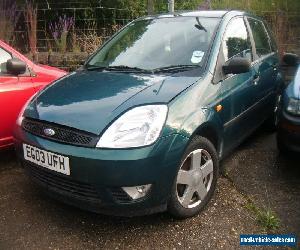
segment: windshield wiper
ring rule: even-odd
[[[200,65],[172,65],[170,66],[158,68],[153,70],[154,73],[159,72],[165,72],[180,71],[184,71],[190,69],[201,67]]]
[[[91,66],[91,65],[85,68],[88,70],[98,70],[115,71],[120,71],[133,72],[137,72],[152,73],[152,71],[136,67],[132,67],[124,65],[112,66]]]
[[[83,68],[90,71],[95,70],[104,70],[108,67],[102,66],[97,66],[91,65],[87,65]]]
[[[142,72],[150,73],[153,72],[149,70],[136,67],[132,67],[124,65],[119,65],[117,66],[109,66],[104,69],[110,71],[115,71],[113,70],[121,71],[133,71],[137,72],[135,71]]]
[[[144,69],[136,67],[132,67],[123,65],[119,65],[117,66],[89,66],[85,68],[90,71],[95,70],[116,71],[131,72],[153,73],[165,72],[184,71],[186,70],[201,67],[198,65],[174,65],[158,68],[151,70]]]

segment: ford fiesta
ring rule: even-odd
[[[215,190],[218,175],[219,161],[266,120],[273,127],[274,113],[283,82],[278,66],[277,48],[267,26],[261,19],[238,11],[205,11],[161,15],[142,18],[132,22],[115,35],[90,58],[81,69],[57,81],[34,97],[19,117],[15,131],[15,143],[19,158],[30,176],[52,196],[66,203],[97,212],[128,216],[145,214],[168,210],[175,217],[185,218],[197,214],[210,200]]]

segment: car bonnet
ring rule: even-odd
[[[167,103],[199,79],[199,75],[181,73],[170,76],[166,75],[158,75],[111,72],[87,71],[80,71],[63,78],[45,89],[38,96],[25,110],[24,116],[58,124],[93,133],[99,135],[114,119],[127,110],[135,106],[157,103]]]

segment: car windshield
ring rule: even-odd
[[[190,17],[185,17],[179,16],[177,17],[151,18],[135,21],[128,25],[115,36],[90,59],[86,66],[88,69],[99,68],[123,69],[148,70],[153,70],[173,68],[190,68],[202,66],[205,55],[207,53],[212,37],[220,19],[216,18]]]

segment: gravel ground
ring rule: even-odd
[[[174,220],[166,213],[134,218],[128,218],[112,217],[89,213],[55,201],[43,194],[38,187],[31,183],[16,161],[13,151],[0,152],[0,249],[239,249],[239,234],[244,233],[260,233],[264,231],[255,220],[254,216],[244,207],[247,202],[246,196],[250,196],[259,207],[269,206],[277,213],[282,222],[278,232],[299,233],[300,229],[299,209],[300,171],[299,161],[292,157],[287,158],[279,157],[274,141],[274,135],[270,135],[260,131],[251,137],[221,164],[230,178],[219,178],[216,195],[205,210],[197,217],[181,221]]]
[[[284,233],[292,233],[297,234],[299,240],[300,234],[300,154],[296,153],[285,155],[279,154],[276,145],[276,136],[265,132],[261,129],[241,145],[237,151],[230,157],[221,164],[225,167],[225,171],[234,184],[237,190],[238,190],[252,199],[258,207],[265,209],[269,208],[277,214],[281,221],[281,225],[277,232]]]

